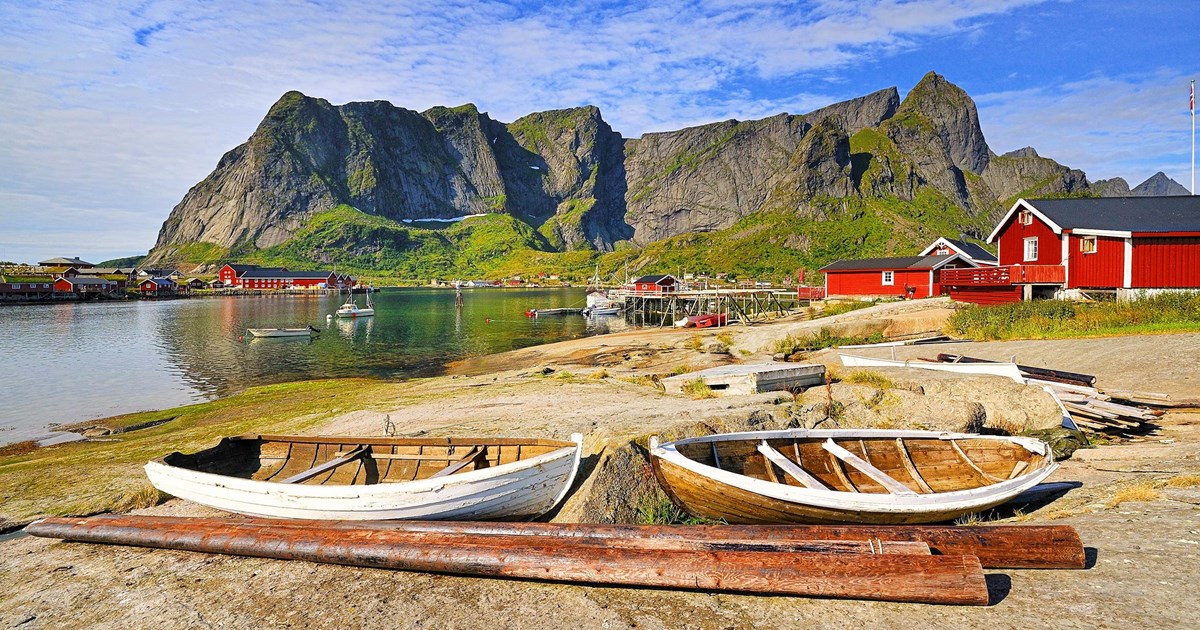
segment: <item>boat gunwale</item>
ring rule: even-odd
[[[920,513],[935,508],[940,511],[969,510],[993,505],[998,500],[1013,496],[1040,483],[1059,468],[1044,444],[1031,438],[1021,438],[937,432],[876,429],[854,430],[790,430],[731,433],[691,438],[660,444],[653,440],[650,451],[653,456],[719,483],[780,501],[841,511],[856,510],[897,514]],[[797,439],[835,438],[875,438],[974,439],[1003,440],[1018,443],[1029,448],[1024,442],[1031,440],[1040,444],[1045,452],[1028,449],[1046,460],[1046,466],[999,483],[965,490],[927,494],[897,495],[886,493],[856,493],[834,490],[811,489],[763,480],[700,463],[682,454],[675,448],[675,444],[727,441],[753,441],[788,438]]]

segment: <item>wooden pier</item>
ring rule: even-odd
[[[771,289],[719,289],[715,290],[693,290],[669,292],[646,292],[628,291],[614,292],[611,296],[624,302],[624,314],[635,323],[644,326],[669,326],[682,317],[711,314],[725,314],[727,325],[738,323],[745,325],[791,314],[797,309],[809,304],[809,300],[800,300],[795,291],[783,291]]]

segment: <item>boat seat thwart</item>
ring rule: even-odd
[[[279,483],[290,484],[300,483],[347,463],[355,460],[361,457],[369,451],[369,447],[365,446],[360,446],[346,454],[289,477],[280,481]]]
[[[777,466],[794,479],[806,487],[815,490],[829,490],[829,488],[818,479],[811,475],[763,440],[759,442],[757,449],[772,463]]]
[[[841,461],[853,467],[885,488],[889,493],[899,495],[912,495],[917,494],[883,471],[837,444],[831,439],[827,439],[822,445],[823,449],[836,457]]]

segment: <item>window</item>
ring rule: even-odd
[[[894,283],[894,271],[882,271],[882,286],[892,286]]]
[[[1032,213],[1028,211],[1022,211],[1019,215],[1019,220],[1021,225],[1032,225]]]
[[[1080,240],[1080,251],[1084,254],[1091,254],[1096,253],[1097,243],[1096,237],[1092,236],[1090,237],[1082,237]]]
[[[1024,261],[1036,261],[1038,258],[1038,241],[1037,237],[1033,237],[1024,239]]]

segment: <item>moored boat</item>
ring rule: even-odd
[[[287,337],[308,337],[320,331],[310,326],[303,328],[252,328],[248,329],[252,336],[258,338]]]
[[[515,438],[409,438],[251,435],[225,438],[216,446],[190,455],[176,452],[145,464],[146,473],[154,487],[171,495],[222,510],[256,517],[361,520],[415,519],[530,520],[550,511],[567,494],[578,469],[583,436],[574,434],[571,441]]]
[[[794,430],[715,435],[661,444],[652,438],[650,453],[655,474],[674,501],[693,515],[733,523],[826,523],[909,524],[942,522],[994,507],[1039,484],[1057,468],[1048,445],[1036,439],[922,431],[868,430]]]
[[[366,293],[366,306],[360,308],[353,296],[349,291],[347,300],[335,313],[338,317],[345,318],[370,317],[376,315],[371,298],[371,291],[369,288]]]

